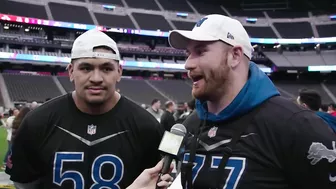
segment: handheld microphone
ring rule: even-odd
[[[187,131],[184,125],[180,124],[176,124],[171,128],[170,132],[166,131],[165,132],[160,144],[159,149],[161,151],[165,153],[163,165],[163,167],[161,171],[161,174],[165,174],[169,172],[172,161],[178,154],[184,140],[184,136],[186,135]]]

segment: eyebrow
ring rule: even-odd
[[[202,48],[206,48],[207,46],[207,44],[197,44],[191,48],[193,49],[193,50]],[[190,54],[190,52],[187,48],[186,51],[186,53]]]

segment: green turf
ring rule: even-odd
[[[0,127],[0,164],[2,167],[4,157],[7,151],[7,142],[6,138],[7,136],[7,132],[5,128],[4,127]],[[1,169],[0,171],[2,171]]]

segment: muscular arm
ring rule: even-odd
[[[290,130],[289,137],[290,142],[287,145],[288,152],[285,156],[286,168],[287,175],[292,183],[298,188],[312,189],[317,188],[329,189],[336,188],[336,148],[334,144],[336,143],[336,136],[325,122],[314,114],[313,112],[307,111],[304,111],[297,113],[287,122]]]

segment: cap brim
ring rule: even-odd
[[[174,30],[169,34],[169,38],[168,38],[170,46],[176,49],[186,49],[187,46],[190,40],[195,41],[216,41],[220,39],[214,37],[207,34],[202,33],[194,31],[182,30]]]

